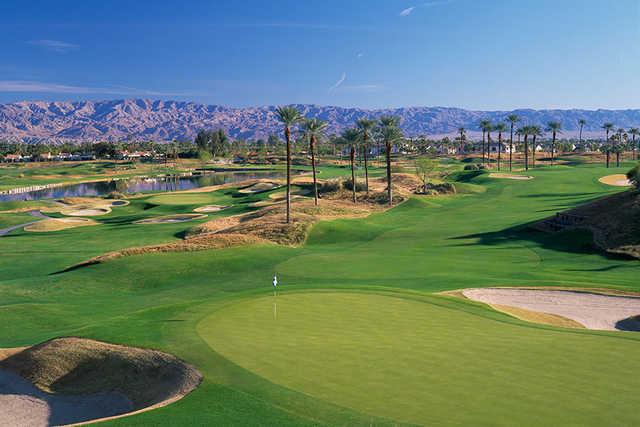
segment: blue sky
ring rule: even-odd
[[[350,0],[122,1],[26,1],[3,0],[0,4],[0,101],[147,98],[175,99],[234,106],[305,103],[373,108],[408,106],[450,106],[477,109],[542,108],[640,108],[640,0]]]

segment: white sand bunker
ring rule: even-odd
[[[579,291],[545,290],[506,288],[484,288],[482,289],[467,289],[462,292],[465,297],[494,306],[514,307],[531,311],[559,316],[576,322],[589,329],[602,330],[640,330],[640,321],[634,320],[634,316],[640,315],[640,297],[604,295]]]
[[[281,184],[274,182],[259,182],[252,185],[238,190],[239,193],[246,194],[253,194],[272,190],[281,186]]]
[[[530,180],[534,178],[533,176],[522,175],[518,175],[505,173],[490,173],[489,176],[491,178],[503,179],[522,180]]]
[[[70,211],[63,213],[68,216],[98,216],[107,214],[111,212],[111,208],[84,208],[86,209],[81,209]]]
[[[167,405],[183,397],[198,386],[202,377],[198,371],[171,355],[155,351],[114,345],[80,338],[60,338],[0,356],[0,426],[43,426],[71,424],[125,416]]]
[[[614,174],[599,178],[599,182],[607,185],[616,186],[620,186],[624,187],[633,185],[631,183],[624,174]]]
[[[140,224],[152,224],[173,223],[177,223],[195,220],[206,218],[208,216],[201,214],[175,214],[177,215],[172,215],[160,216],[136,221],[133,223]]]
[[[217,212],[228,208],[231,206],[217,205],[205,205],[207,206],[202,206],[194,209],[194,212],[206,213]]]

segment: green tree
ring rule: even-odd
[[[547,123],[547,131],[552,133],[551,156],[551,165],[553,166],[554,162],[555,152],[555,147],[557,135],[557,133],[560,133],[562,127],[561,122],[557,121],[551,121]]]
[[[372,132],[375,126],[376,122],[374,120],[363,118],[357,121],[357,126],[359,129],[361,136],[363,148],[363,154],[365,174],[365,185],[367,196],[369,193],[369,188],[368,165],[368,154],[370,146],[369,147]]]
[[[458,128],[459,138],[459,154],[463,154],[466,138],[466,130],[463,126]]]
[[[309,147],[312,163],[312,168],[314,192],[314,202],[317,207],[318,204],[318,189],[317,184],[316,161],[315,154],[318,141],[325,137],[325,132],[328,125],[327,123],[316,118],[311,119],[304,120],[304,133],[309,142]]]
[[[487,129],[491,126],[491,121],[489,120],[484,119],[479,122],[479,127],[482,131],[482,160],[483,164],[486,163],[485,158],[485,145]]]
[[[581,148],[582,146],[582,137],[583,129],[586,124],[587,123],[585,119],[580,119],[578,120],[579,128],[579,144]]]
[[[279,119],[284,124],[284,132],[286,144],[286,222],[290,224],[291,214],[291,128],[301,121],[302,117],[297,109],[291,106],[283,106],[277,108],[276,113]]]
[[[509,122],[510,126],[510,142],[509,165],[509,170],[512,171],[513,149],[513,142],[514,128],[516,124],[520,120],[519,116],[515,114],[510,114],[512,115],[507,116],[507,122]]]
[[[632,144],[633,160],[638,160],[638,146],[636,142],[636,137],[640,135],[640,129],[634,127],[630,129],[629,128],[628,134],[631,135],[632,139]]]
[[[640,164],[638,164],[629,171],[627,172],[626,176],[627,178],[635,188],[636,190],[640,191]]]
[[[498,132],[498,155],[497,162],[498,160],[497,167],[498,171],[500,171],[501,167],[501,157],[502,141],[503,133],[506,132],[507,128],[505,124],[501,122],[499,123],[498,123],[494,126],[494,130]]]
[[[360,131],[355,128],[351,128],[346,130],[342,133],[342,137],[349,146],[350,154],[351,178],[351,182],[353,202],[355,203],[357,202],[356,195],[356,186],[357,186],[355,174],[355,157],[356,147],[360,139]]]
[[[415,172],[418,178],[423,184],[423,192],[426,194],[428,190],[428,185],[430,177],[437,168],[438,164],[435,159],[424,158],[420,158],[415,161]]]
[[[391,152],[393,145],[401,141],[403,137],[402,131],[399,128],[399,118],[392,116],[382,116],[379,120],[378,130],[379,138],[385,146],[387,185],[388,206],[391,206],[393,202],[391,164]]]

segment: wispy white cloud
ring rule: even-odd
[[[399,16],[404,17],[409,16],[416,8],[414,5],[403,10],[399,13]]]
[[[182,96],[191,95],[188,93],[164,92],[121,86],[95,87],[68,85],[35,81],[7,80],[2,80],[0,83],[0,92],[29,93],[27,92],[40,93],[56,93],[79,94],[105,94],[109,95],[152,96]]]
[[[411,15],[418,7],[422,7],[426,8],[431,7],[443,5],[451,3],[454,0],[432,0],[422,3],[417,6],[412,6],[405,9],[400,12],[398,16],[405,17]]]
[[[347,76],[345,72],[343,72],[339,80],[333,85],[329,88],[329,92],[332,92],[339,88],[344,82],[345,81]]]
[[[356,57],[358,59],[362,58],[364,55],[364,53],[362,52],[357,52]]]
[[[47,50],[59,53],[67,53],[73,50],[77,50],[81,47],[79,45],[57,40],[43,39],[39,40],[33,40],[26,43],[33,45],[38,46]]]

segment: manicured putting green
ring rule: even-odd
[[[364,413],[403,422],[432,425],[635,425],[640,423],[638,390],[640,342],[627,333],[612,335],[531,326],[468,304],[431,296],[420,297],[395,294],[388,296],[370,293],[330,292],[288,293],[287,294],[243,300],[224,307],[199,323],[198,332],[214,351],[240,366],[272,382],[323,400]]]

